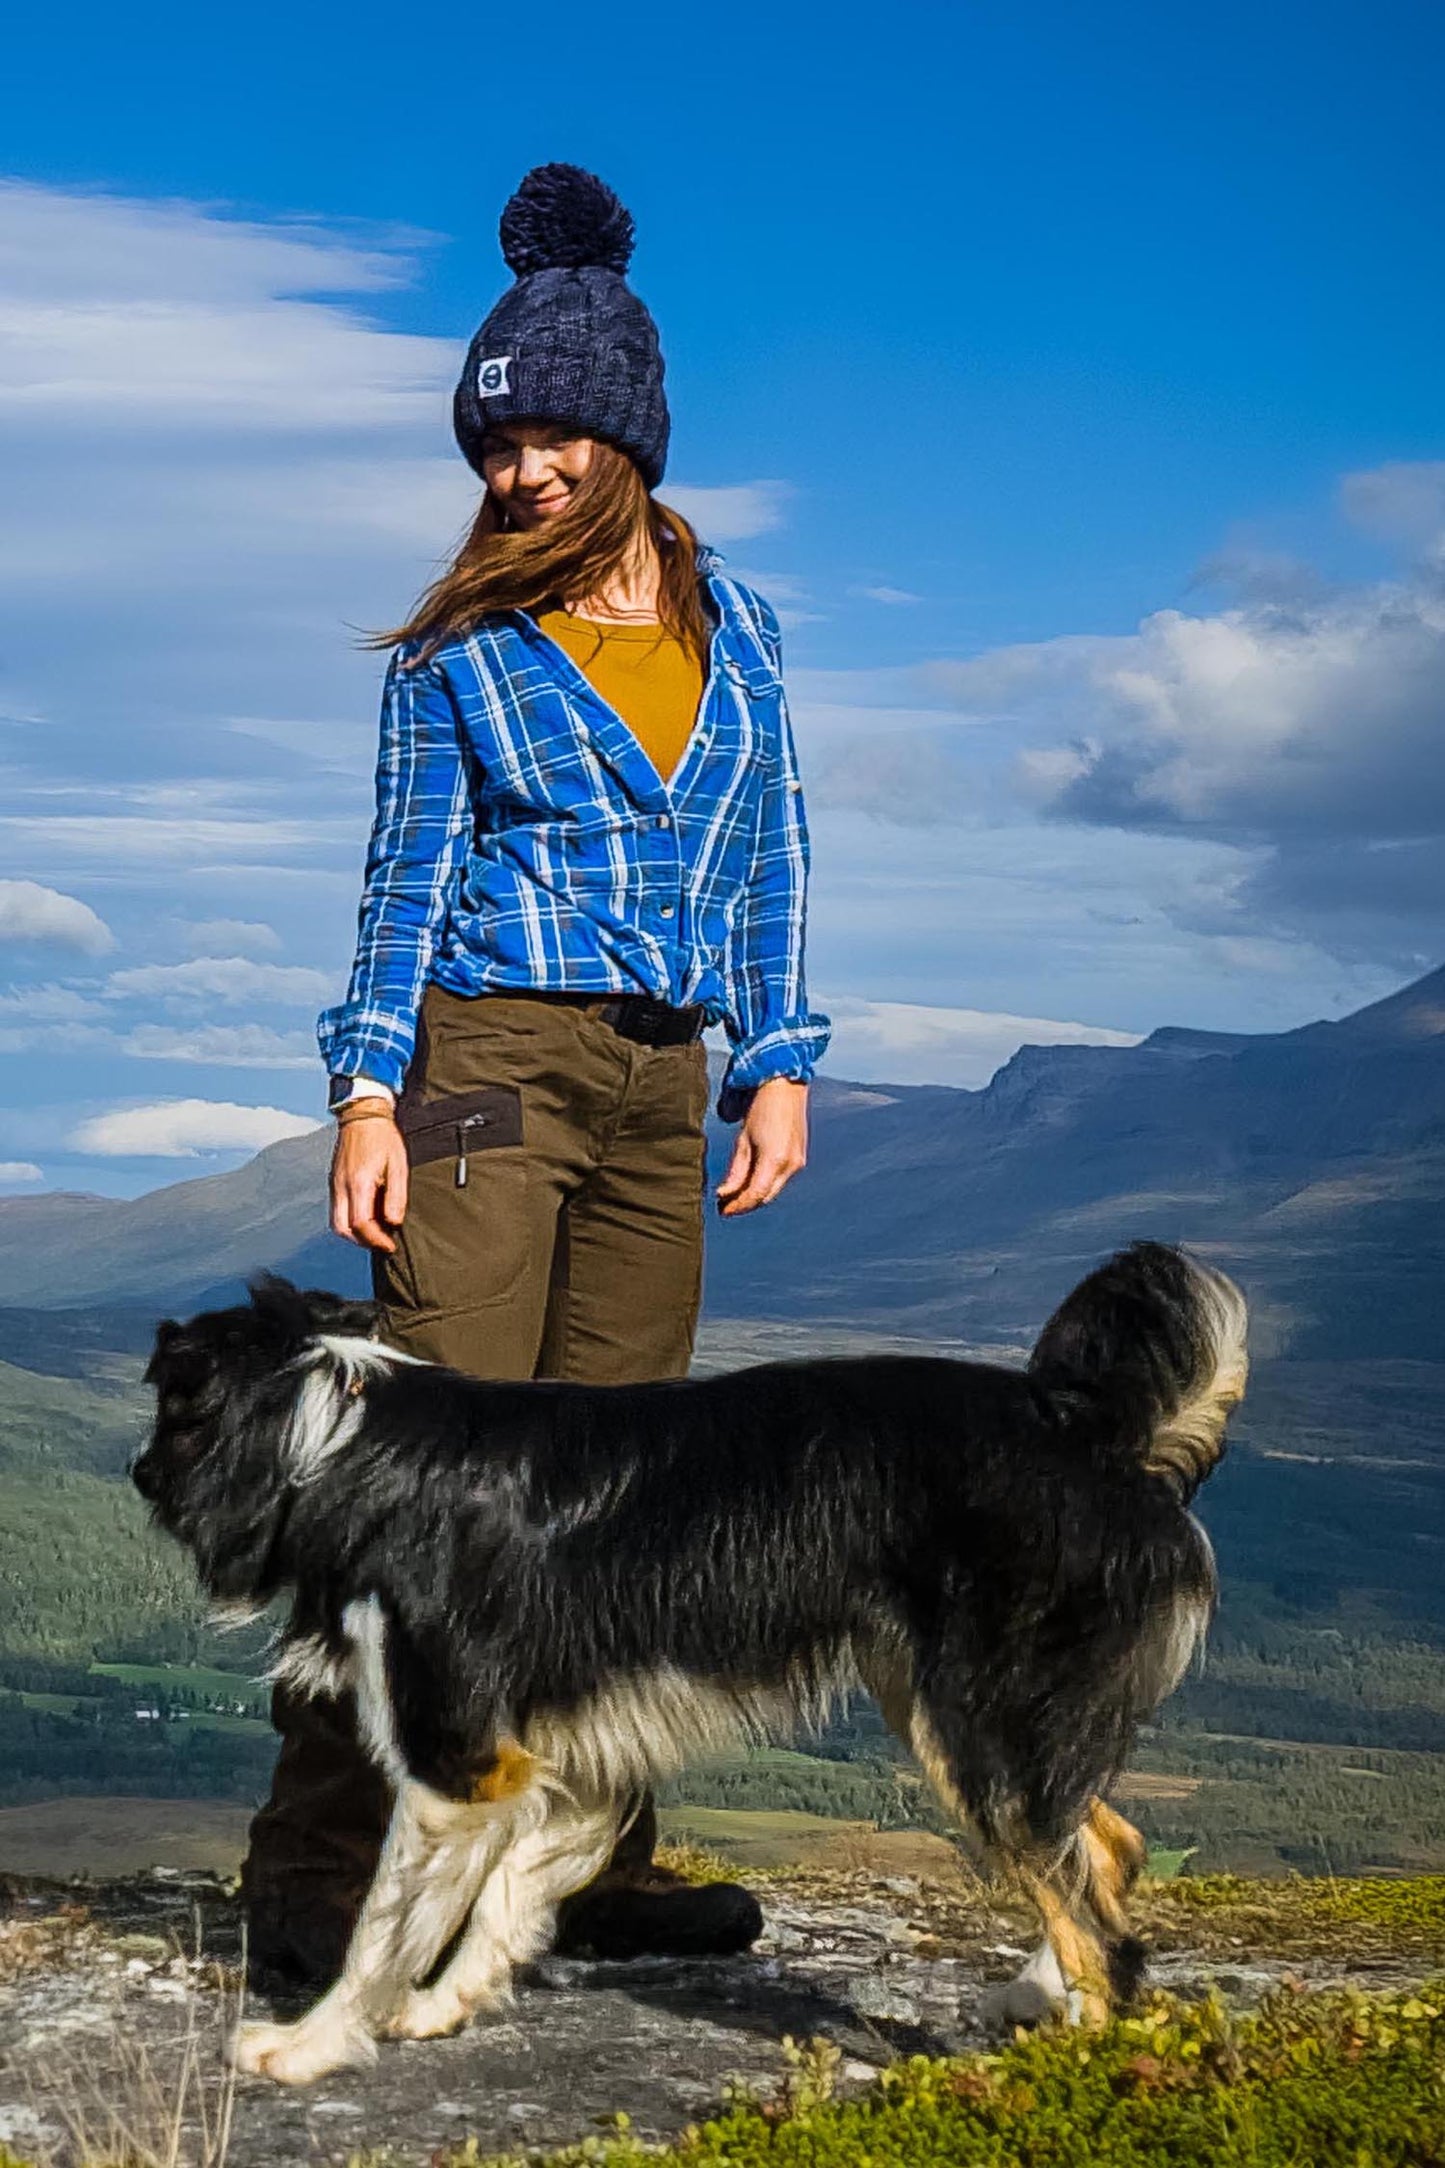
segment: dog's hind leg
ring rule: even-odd
[[[496,1856],[515,1835],[516,1809],[452,1800],[409,1778],[400,1787],[382,1856],[349,1944],[340,1979],[296,2024],[248,2023],[240,2027],[232,2051],[236,2068],[287,2084],[304,2085],[339,2068],[371,2062],[375,2056],[375,2040],[413,1982],[425,1975],[466,1916]]]
[[[985,1812],[968,1797],[973,1784],[997,1794],[997,1770],[984,1780],[970,1776],[972,1758],[962,1745],[956,1751],[949,1741],[949,1718],[932,1710],[916,1695],[904,1715],[896,1691],[882,1704],[889,1721],[910,1745],[942,1806],[966,1829],[982,1834],[986,1855],[1009,1873],[1035,1904],[1044,1929],[1044,1944],[1013,1987],[1028,1989],[1031,2018],[1052,2010],[1093,2028],[1106,2022],[1111,2004],[1110,1963],[1098,1935],[1082,1916],[1089,1890],[1089,1858],[1082,1835],[1048,1847],[1029,1829],[1021,1798],[1011,1811],[1002,1811],[995,1795]]]
[[[1112,1993],[1117,2001],[1129,2001],[1142,1984],[1147,1954],[1143,1943],[1131,1932],[1126,1900],[1147,1861],[1147,1844],[1139,1831],[1107,1803],[1096,1797],[1091,1803],[1080,1834],[1085,1856],[1087,1901],[1105,1937]]]
[[[1048,1981],[1057,1978],[1065,1990],[1064,2006],[1057,2013],[1093,2030],[1107,2022],[1112,2007],[1112,1982],[1108,1956],[1098,1935],[1079,1917],[1083,1897],[1076,1839],[1059,1858],[1043,1866],[1007,1846],[1004,1853],[1008,1868],[1035,1905],[1044,1927],[1045,1945],[1052,1963],[1036,1958],[1022,1977],[1033,1977],[1046,1992]]]
[[[478,2012],[497,2008],[509,1999],[514,1969],[548,1947],[557,1903],[590,1881],[610,1857],[618,1828],[616,1802],[588,1807],[563,1792],[552,1793],[546,1819],[526,1830],[500,1854],[476,1897],[467,1925],[447,1966],[435,1981],[406,1995],[386,2029],[391,2037],[426,2038],[456,2031]]]

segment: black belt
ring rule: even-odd
[[[597,1012],[621,1037],[649,1046],[660,1047],[694,1043],[705,1030],[706,1014],[701,1004],[677,1009],[647,996],[622,996],[605,1002]]]
[[[621,1037],[647,1046],[662,1047],[694,1043],[706,1029],[706,1011],[700,1003],[678,1009],[649,996],[627,995],[612,997],[570,993],[563,991],[506,989],[504,998],[525,998],[587,1009],[609,1025]]]

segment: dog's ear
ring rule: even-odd
[[[324,1290],[304,1290],[300,1298],[308,1309],[312,1332],[365,1338],[378,1336],[382,1305],[375,1302],[345,1298]]]
[[[162,1364],[173,1348],[183,1329],[175,1319],[160,1320],[156,1328],[152,1350],[142,1381],[149,1384],[155,1384]]]
[[[275,1273],[261,1273],[248,1283],[251,1294],[251,1313],[271,1344],[271,1351],[283,1359],[295,1353],[327,1326],[318,1324],[310,1296]]]
[[[361,1337],[375,1337],[381,1309],[375,1302],[351,1300],[320,1289],[301,1290],[279,1276],[264,1273],[249,1283],[253,1310],[290,1349],[324,1333]]]
[[[191,1397],[203,1392],[215,1375],[217,1362],[215,1340],[203,1329],[207,1320],[198,1320],[187,1326],[165,1318],[157,1327],[152,1351],[143,1379],[163,1394]]]

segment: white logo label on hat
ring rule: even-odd
[[[505,395],[510,391],[509,372],[513,356],[507,355],[480,360],[477,369],[477,387],[479,396],[483,399]]]

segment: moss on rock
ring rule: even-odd
[[[778,2101],[736,2100],[726,2113],[662,2149],[639,2143],[625,2128],[556,2153],[486,2156],[471,2146],[449,2156],[447,2168],[673,2168],[1034,2168],[1172,2168],[1195,2161],[1233,2168],[1418,2168],[1445,2160],[1445,1983],[1444,1979],[1405,1997],[1280,1992],[1249,2018],[1232,2018],[1217,1999],[1193,2005],[1163,1997],[1099,2035],[1055,2031],[1019,2038],[1000,2055],[900,2063],[857,2100],[826,2099],[831,2060],[824,2043],[794,2054],[788,2083]]]

